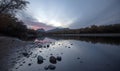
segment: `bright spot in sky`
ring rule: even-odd
[[[47,1],[42,0],[38,0],[36,1],[30,0],[30,5],[28,7],[29,11],[33,14],[31,15],[39,21],[37,22],[41,22],[49,26],[58,27],[67,28],[75,21],[77,17],[72,15],[71,12],[73,11],[68,11],[68,8],[67,10],[65,5],[64,7],[63,1],[57,2],[59,1],[51,1],[47,0]]]
[[[46,19],[44,16],[39,16],[41,17],[36,17],[36,19],[40,22],[45,23],[47,25],[56,27],[60,27],[65,28],[70,27],[68,26],[76,20],[77,19],[67,19],[69,20],[61,19],[58,20],[57,18],[53,17],[52,16],[52,20],[50,16],[50,19],[47,15]],[[59,17],[59,14],[56,16]]]
[[[55,27],[62,27],[63,24],[57,21],[53,20],[48,20],[38,19],[39,22],[47,23],[46,24],[51,26],[51,25]],[[65,26],[64,25],[64,27],[65,27]]]
[[[47,23],[56,27],[61,27],[62,25],[62,24],[53,20],[52,20],[49,22]]]
[[[31,18],[34,18],[35,20],[36,21],[40,23],[42,22],[45,25],[51,27],[55,27],[70,28],[74,29],[82,27],[86,27],[92,25],[97,25],[112,24],[119,23],[120,21],[120,8],[119,10],[120,5],[120,1],[118,0],[28,0],[30,3],[27,8],[28,11],[27,12],[31,15],[30,18],[28,18],[27,19],[31,21],[34,21],[30,19]],[[24,16],[23,18],[26,16],[24,15],[22,16]],[[38,26],[39,25],[35,25],[36,26]],[[40,28],[41,26],[41,25],[39,26]],[[34,26],[34,22],[33,24]],[[36,27],[35,28],[36,30]]]

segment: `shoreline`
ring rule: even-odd
[[[79,36],[88,37],[120,37],[120,34],[116,34],[112,33],[114,34],[108,34],[104,33],[102,34],[53,34],[53,36],[64,36],[68,37],[71,36],[69,37],[73,36],[74,38],[74,36],[79,37]]]
[[[0,66],[0,70],[3,71],[10,71],[8,69],[12,68],[12,67],[16,64],[11,62],[16,61],[12,58],[17,57],[21,54],[17,53],[16,54],[17,50],[22,50],[26,45],[27,47],[28,43],[17,38],[4,36],[0,36],[0,56],[1,60],[0,58],[0,64],[3,64],[1,65]]]

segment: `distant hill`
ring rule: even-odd
[[[36,31],[40,33],[42,33],[46,31],[43,29],[37,29]]]
[[[53,32],[62,31],[69,30],[69,28],[56,28],[51,30],[45,31],[48,32]]]
[[[78,29],[74,29],[62,28],[58,28],[51,30],[48,31],[49,34],[80,34],[93,33],[99,33],[97,34],[102,33],[120,33],[120,24],[113,24],[109,25],[102,25],[98,26],[96,25],[92,25],[88,27]]]

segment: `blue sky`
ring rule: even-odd
[[[40,28],[44,27],[43,28],[48,30],[53,28],[56,27],[70,28],[74,29],[89,26],[94,24],[97,25],[112,24],[116,23],[120,23],[120,0],[28,0],[30,3],[25,10],[21,12],[20,17],[28,26],[33,26],[39,28],[40,26]]]

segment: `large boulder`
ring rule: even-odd
[[[44,58],[43,57],[39,55],[37,58],[37,62],[38,64],[42,64],[44,60]]]
[[[49,59],[50,63],[55,64],[57,63],[57,61],[55,57],[53,56],[52,55]]]

